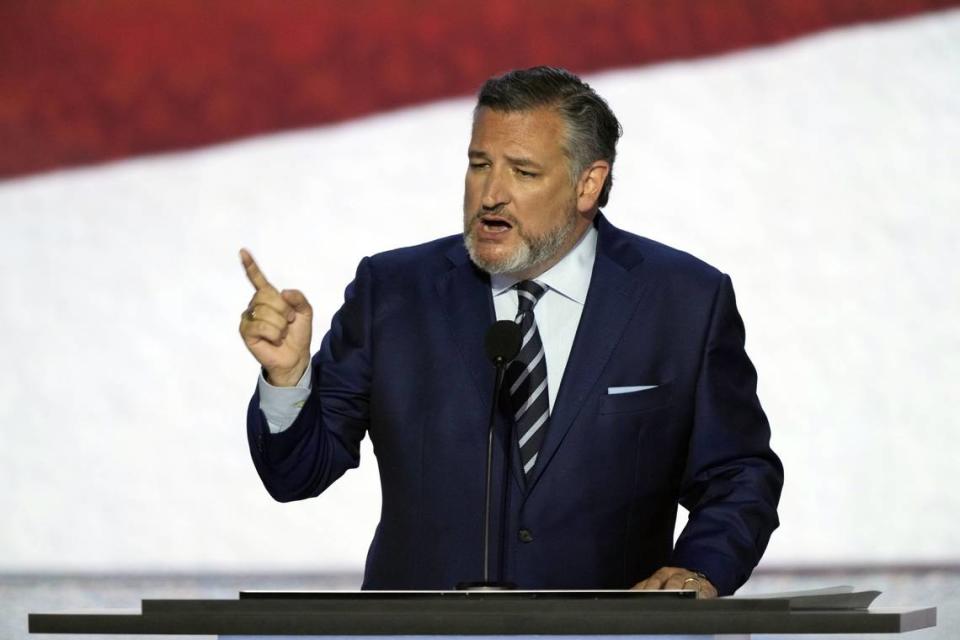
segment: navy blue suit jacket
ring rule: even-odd
[[[493,510],[497,528],[502,512],[506,518],[502,557],[494,553],[494,565],[522,588],[628,588],[665,564],[703,571],[722,594],[730,594],[748,578],[778,523],[776,509],[782,484],[782,466],[769,446],[769,426],[756,396],[756,373],[744,350],[744,331],[729,278],[692,256],[618,229],[597,215],[598,245],[593,274],[581,320],[532,477],[524,480],[505,414],[498,424],[493,496],[500,495],[506,477],[505,506]],[[369,433],[379,465],[383,510],[367,556],[364,589],[451,589],[457,582],[481,578],[482,514],[487,427],[495,371],[484,353],[483,336],[495,317],[488,276],[471,264],[459,235],[421,245],[364,258],[313,361],[313,389],[295,424],[281,434],[270,434],[255,394],[248,415],[248,434],[253,461],[269,493],[280,502],[316,496],[359,460],[359,443]],[[690,510],[690,518],[675,546],[673,536],[678,503]],[[655,389],[609,396],[608,387],[658,385]]]

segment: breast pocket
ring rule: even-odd
[[[666,383],[652,388],[624,393],[607,394],[603,399],[600,409],[600,415],[649,411],[667,406],[672,403],[672,384]]]

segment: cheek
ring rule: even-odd
[[[468,173],[464,181],[464,187],[463,204],[465,212],[471,211],[476,207],[477,197],[477,190],[474,185],[474,181]]]
[[[564,199],[551,190],[543,193],[530,194],[516,203],[518,209],[522,211],[528,227],[533,231],[540,233],[550,229],[557,224],[557,220],[561,218],[564,211]]]

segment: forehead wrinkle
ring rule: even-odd
[[[473,124],[468,156],[490,158],[494,156],[514,165],[536,166],[540,169],[557,164],[555,155],[569,161],[566,141],[566,127],[562,117],[554,109],[542,108],[527,111],[505,112],[483,108],[476,113]]]

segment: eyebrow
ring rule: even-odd
[[[542,165],[527,157],[513,156],[505,156],[506,160],[511,164],[517,166],[524,166],[542,170],[543,169]],[[489,154],[484,151],[472,149],[468,151],[468,157],[472,158],[489,159]]]
[[[505,156],[510,163],[514,165],[525,166],[538,169],[542,169],[542,166],[538,163],[529,158],[523,157]]]

